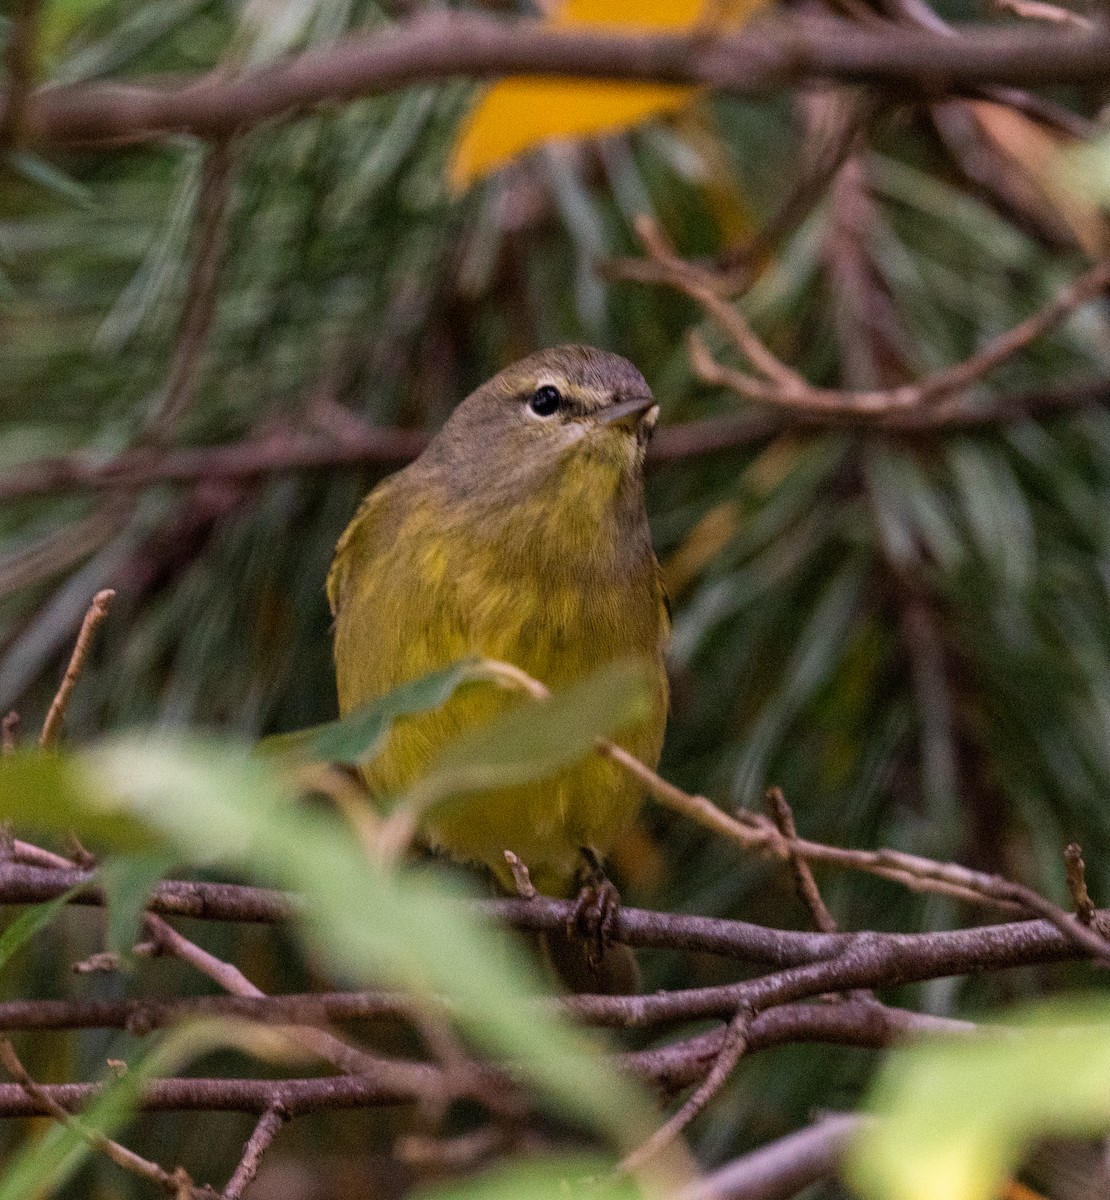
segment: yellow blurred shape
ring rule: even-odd
[[[671,554],[663,566],[664,584],[669,595],[676,597],[688,586],[734,537],[739,527],[739,511],[733,502],[726,502],[709,509],[688,534],[676,551]]]
[[[448,167],[449,181],[459,191],[523,152],[552,138],[579,137],[626,128],[651,116],[680,109],[697,91],[687,86],[575,80],[530,76],[507,79],[493,85],[478,99],[460,127]],[[554,30],[590,26],[614,31],[629,30],[672,32],[704,24],[708,30],[717,25],[738,25],[767,0],[569,0],[543,23]]]

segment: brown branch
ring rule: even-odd
[[[419,1102],[445,1083],[442,1069],[433,1064],[382,1058],[375,1065],[375,1074],[275,1081],[240,1079],[172,1079],[152,1082],[143,1090],[138,1107],[145,1111],[244,1111],[260,1116],[274,1106],[293,1116],[313,1110]],[[789,1043],[818,1042],[866,1048],[887,1048],[911,1037],[964,1035],[977,1031],[973,1024],[892,1008],[870,1001],[850,1001],[838,1005],[791,1003],[762,1012],[751,1019],[747,1050],[753,1053]],[[645,1083],[671,1093],[703,1079],[719,1056],[727,1034],[725,1026],[653,1049],[617,1054],[614,1061]],[[251,1005],[239,997],[217,996],[165,1002],[179,1011],[179,1020],[199,1015],[236,1016],[266,1022],[287,1020],[291,1015],[335,1018],[349,1014],[357,994],[267,998]],[[99,1091],[96,1084],[40,1085],[53,1101],[72,1111],[87,1104]],[[0,1117],[35,1115],[44,1111],[17,1088],[0,1086]],[[507,1076],[490,1068],[489,1076],[510,1087]]]
[[[903,96],[915,90],[933,95],[970,85],[993,83],[1039,84],[1106,80],[1110,58],[1110,34],[963,26],[958,37],[898,26],[863,28],[842,19],[764,20],[744,31],[709,34],[703,29],[677,34],[618,33],[544,27],[530,21],[500,20],[477,14],[431,14],[375,33],[350,36],[331,45],[231,78],[217,71],[200,78],[158,85],[96,84],[39,90],[30,98],[25,115],[27,138],[42,143],[136,143],[180,132],[219,138],[273,119],[429,81],[455,77],[490,78],[519,74],[690,84],[752,95],[816,80],[872,83]]]
[[[824,933],[836,933],[838,928],[821,895],[808,862],[791,849],[788,860],[798,896],[811,915],[815,928]],[[765,802],[779,830],[787,840],[788,846],[797,839],[797,829],[792,811],[781,789],[777,787],[770,787],[765,794]]]
[[[1088,891],[1085,875],[1085,865],[1082,855],[1081,847],[1076,843],[1070,843],[1065,849],[1065,866],[1067,883],[1077,918],[1085,925],[1093,925],[1096,915],[1096,909]]]
[[[148,900],[148,909],[159,914],[206,920],[225,920],[258,923],[280,923],[292,919],[300,909],[294,897],[272,890],[242,885],[176,880],[168,880],[156,885]],[[88,885],[73,898],[75,903],[100,906],[106,902],[102,890],[93,884],[91,872],[73,867],[69,861],[48,851],[16,841],[13,848],[17,861],[0,861],[0,904],[30,904],[53,898],[74,887]]]
[[[161,451],[149,446],[126,451],[104,462],[83,453],[48,458],[8,472],[0,483],[0,500],[87,490],[119,489],[124,490],[175,482],[238,480],[291,471],[377,464],[400,465],[414,458],[427,443],[428,435],[420,430],[366,428],[363,434],[337,440],[305,435],[287,430],[222,446]]]
[[[677,1194],[676,1200],[786,1200],[812,1184],[835,1173],[850,1141],[865,1123],[865,1118],[855,1114],[839,1114],[825,1117],[810,1127],[777,1140],[725,1166],[707,1177],[689,1185]]]
[[[220,446],[177,449],[136,448],[100,462],[85,452],[39,460],[7,472],[0,482],[0,501],[72,492],[117,489],[125,491],[168,483],[239,480],[311,470],[356,469],[367,465],[400,466],[410,461],[426,446],[429,435],[423,430],[364,426],[361,432],[336,441],[286,430]],[[858,423],[856,413],[785,413],[767,410],[692,421],[658,429],[648,449],[648,467],[755,446],[789,429]],[[1108,404],[1110,388],[1104,380],[988,398],[974,407],[902,412],[881,421],[883,427],[914,434],[1027,420],[1030,416]]]
[[[243,1192],[255,1178],[263,1155],[289,1118],[289,1112],[278,1104],[267,1109],[261,1116],[244,1149],[243,1154],[231,1178],[222,1193],[223,1200],[239,1200]]]
[[[0,150],[17,147],[23,138],[27,105],[34,85],[35,65],[35,45],[43,0],[15,0],[10,18],[6,55],[7,83],[4,94],[0,99]]]
[[[232,964],[219,959],[180,934],[159,916],[148,913],[145,919],[146,926],[159,949],[187,963],[216,982],[232,995],[262,1000],[267,996]],[[285,1038],[293,1048],[309,1051],[340,1070],[353,1075],[373,1075],[380,1070],[382,1059],[364,1052],[325,1030],[303,1025],[277,1027],[274,1031]],[[452,1089],[452,1095],[462,1094],[460,1089]]]
[[[51,1095],[50,1090],[37,1083],[28,1073],[19,1059],[10,1041],[0,1038],[0,1062],[26,1095],[29,1101],[38,1105],[50,1116],[66,1127],[93,1150],[103,1154],[122,1169],[155,1183],[168,1193],[182,1200],[192,1197],[203,1200],[203,1193],[194,1187],[187,1173],[180,1166],[172,1174],[153,1161],[144,1158],[110,1138],[101,1131],[87,1125],[71,1113]]]
[[[176,1078],[154,1081],[143,1088],[137,1108],[146,1112],[197,1111],[250,1113],[259,1116],[276,1105],[284,1108],[293,1117],[318,1111],[413,1103],[442,1086],[440,1069],[425,1063],[396,1062],[375,1077],[341,1075],[277,1081],[233,1078]],[[45,1101],[49,1100],[71,1112],[80,1110],[96,1099],[101,1089],[97,1083],[39,1085],[44,1097],[33,1100],[19,1085],[0,1085],[0,1117],[49,1116],[52,1112]]]
[[[817,961],[839,955],[862,935],[818,933],[772,929],[740,921],[681,914],[658,913],[621,906],[612,936],[633,947],[695,951],[731,957],[744,962],[786,966]],[[950,932],[908,935],[866,934],[870,939],[909,938],[929,955],[953,952],[960,961],[967,950],[966,938],[984,941],[984,969],[994,969],[1028,962],[1047,962],[1087,955],[1088,949],[1052,921],[1028,920]],[[238,885],[166,880],[154,889],[148,905],[153,912],[203,919],[277,923],[293,918],[298,906],[286,894]],[[52,869],[0,860],[0,904],[27,904],[51,899],[90,880],[90,872]],[[477,909],[522,931],[539,932],[563,929],[574,910],[573,903],[539,895],[529,900],[512,899],[478,902]],[[798,840],[797,847],[816,861],[827,851],[832,862],[861,855],[874,874],[882,874],[883,855],[895,861],[927,862],[889,851],[846,851]],[[73,903],[104,904],[103,892],[92,886],[74,896]],[[913,883],[913,876],[902,877],[891,868],[897,882]],[[967,888],[966,894],[982,902],[984,896]],[[1110,921],[1110,911],[1100,911],[1098,919]],[[733,818],[712,806],[726,823]],[[999,904],[1018,905],[998,897]],[[961,873],[965,868],[947,866]]]
[[[107,615],[110,605],[116,594],[114,590],[106,589],[95,594],[84,618],[68,665],[61,683],[46,715],[39,738],[39,746],[45,749],[53,746],[57,739],[71,695],[82,672],[97,629]]]
[[[724,1085],[749,1046],[749,1031],[754,1013],[743,1008],[729,1023],[725,1030],[721,1045],[705,1078],[694,1092],[671,1117],[642,1144],[624,1157],[617,1169],[623,1173],[634,1173],[674,1141],[716,1095]]]
[[[738,308],[721,295],[721,278],[703,267],[679,258],[666,242],[655,221],[641,216],[636,223],[637,233],[657,271],[657,281],[694,299],[759,375],[718,363],[699,334],[691,331],[686,340],[693,372],[706,384],[730,389],[744,398],[806,416],[845,417],[882,424],[935,406],[946,418],[963,412],[965,390],[1110,286],[1110,258],[1104,259],[1071,281],[1050,302],[1017,325],[989,340],[980,350],[961,363],[934,372],[913,383],[872,390],[832,389],[813,386],[777,358],[754,332]]]

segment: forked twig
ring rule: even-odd
[[[765,801],[778,828],[791,846],[788,860],[799,897],[809,911],[815,926],[820,932],[833,933],[838,931],[838,926],[824,902],[809,864],[792,847],[792,843],[797,841],[797,829],[792,811],[780,787],[770,787],[765,794]]]
[[[649,257],[658,267],[660,281],[695,300],[758,374],[717,363],[703,339],[692,331],[686,340],[693,370],[704,383],[727,388],[746,398],[801,413],[854,419],[867,418],[883,423],[925,410],[949,420],[952,411],[939,403],[956,396],[1110,286],[1110,258],[1103,259],[1067,284],[1048,304],[1018,324],[989,340],[980,350],[962,362],[934,372],[914,383],[876,390],[829,389],[813,386],[776,357],[755,333],[738,309],[721,295],[719,279],[703,267],[681,259],[668,244],[657,224],[647,217],[639,217],[635,227]]]
[[[642,1167],[675,1139],[706,1106],[724,1085],[748,1047],[748,1030],[754,1013],[746,1008],[738,1012],[729,1023],[722,1046],[704,1080],[678,1110],[641,1145],[625,1156],[617,1168],[620,1173],[630,1173]]]
[[[46,749],[55,744],[73,691],[85,665],[96,630],[107,615],[110,605],[116,594],[113,589],[104,589],[95,595],[84,618],[67,668],[45,718],[39,737],[39,747]]]

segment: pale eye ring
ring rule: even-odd
[[[563,397],[558,388],[550,384],[546,384],[537,388],[529,400],[529,407],[537,416],[548,417],[553,415],[561,408]]]

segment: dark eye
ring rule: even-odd
[[[529,406],[533,412],[542,417],[550,416],[557,412],[562,402],[562,396],[558,388],[552,385],[543,385],[536,390],[529,402]]]

